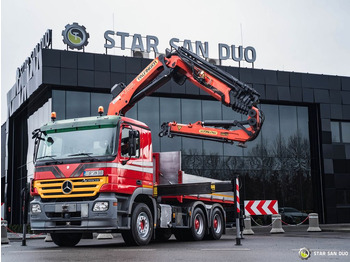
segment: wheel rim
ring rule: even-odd
[[[146,239],[149,233],[150,225],[149,219],[148,215],[144,212],[142,212],[138,215],[137,220],[137,231],[140,238]]]
[[[199,235],[201,235],[204,229],[204,222],[203,217],[199,214],[198,213],[195,217],[194,221],[194,225],[196,233]]]
[[[220,233],[222,228],[222,222],[220,217],[218,213],[217,212],[214,216],[213,221],[213,226],[215,233]]]

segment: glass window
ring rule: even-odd
[[[61,90],[53,90],[52,93],[52,111],[56,112],[57,120],[67,119],[66,118],[66,113],[65,109],[66,101],[66,92]]]
[[[261,132],[261,136],[263,143],[263,147],[262,151],[264,155],[269,156],[278,156],[279,154],[280,148],[279,150],[280,142],[279,111],[277,105],[269,105],[263,104],[265,105],[261,105],[261,110],[264,112],[265,118]]]
[[[60,159],[76,157],[103,156],[114,155],[116,142],[115,127],[111,128],[97,128],[94,126],[90,127],[84,127],[75,129],[59,130],[59,132],[52,130],[44,132],[40,141],[37,158],[45,160]]]
[[[332,142],[340,142],[340,131],[339,124],[341,123],[333,121],[331,123],[332,140]]]
[[[160,150],[160,139],[158,135],[158,134],[160,127],[160,121],[159,116],[160,112],[159,103],[159,97],[146,97],[139,102],[138,103],[138,119],[148,125],[152,132],[152,138],[153,152],[161,151]]]
[[[187,99],[181,99],[181,119],[182,117],[181,123],[186,124],[190,123],[194,123],[202,119],[201,100]],[[203,152],[203,142],[204,141],[195,139],[187,138],[182,138],[182,148],[185,154],[202,154]]]
[[[233,144],[226,144],[225,142],[224,147],[224,155],[227,156],[243,156],[243,148],[237,146],[237,143]],[[229,107],[222,105],[222,110],[223,120],[230,120],[235,121],[233,120],[241,121],[242,119],[242,115],[234,111]]]
[[[66,91],[66,118],[68,119],[72,118],[85,117],[90,116],[90,93],[86,92]]]
[[[180,99],[170,98],[160,98],[160,122],[158,126],[158,130],[159,130],[161,125],[165,122],[171,122],[175,121],[179,123],[181,123],[181,103]],[[166,136],[160,139],[161,146],[161,150],[162,152],[171,151],[181,151],[181,147],[182,139],[181,137],[176,137],[170,138]]]
[[[103,106],[104,110],[104,115],[106,115],[108,111],[108,107],[111,100],[112,100],[112,96],[111,94],[97,93],[91,93],[91,100],[90,115],[93,116],[98,116],[98,108],[99,106]]]
[[[130,137],[129,133],[132,129],[124,127],[123,127],[122,131],[121,144],[121,156],[124,157],[130,157],[129,155],[130,141]],[[140,146],[139,133],[140,132],[136,131],[138,134],[136,138],[136,155],[132,157],[136,158],[139,158],[140,156]]]
[[[299,132],[301,137],[305,139],[309,140],[309,125],[308,112],[308,108],[306,107],[297,107],[297,112],[298,128],[298,132]]]
[[[341,122],[341,126],[342,140],[343,143],[350,143],[350,122]]]
[[[208,120],[221,120],[222,118],[222,107],[220,102],[218,101],[210,101],[202,100],[202,112],[203,116],[202,119],[203,121]],[[223,143],[211,141],[207,141],[203,140],[203,153],[206,155],[223,155]]]

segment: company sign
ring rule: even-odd
[[[116,42],[113,36],[117,36],[119,41],[121,50],[130,49],[133,51],[138,51],[150,53],[152,50],[156,53],[159,53],[158,49],[159,41],[158,37],[151,35],[146,35],[146,37],[141,36],[141,34],[137,34],[131,35],[126,32],[117,32],[110,30],[106,30],[104,36],[106,42],[104,46],[107,49],[117,48]],[[256,60],[256,51],[254,47],[250,46],[245,47],[241,46],[231,45],[220,43],[218,45],[218,54],[220,60],[226,60],[231,59],[236,62],[245,61],[249,63],[254,63]],[[182,41],[182,45],[182,46],[191,51],[205,58],[210,58],[209,51],[209,42],[194,41],[196,42],[186,39],[181,41],[177,38],[171,38],[169,41],[169,45],[174,48],[178,47]],[[126,40],[131,38],[132,42],[130,47],[126,47]]]
[[[85,47],[88,43],[89,33],[86,32],[86,28],[84,26],[80,26],[77,22],[72,24],[68,24],[65,26],[65,30],[62,31],[63,41],[70,49],[77,49],[79,50]]]

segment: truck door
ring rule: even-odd
[[[142,151],[144,146],[142,145],[145,141],[141,141],[142,134],[142,130],[141,128],[129,125],[123,125],[121,131],[120,154],[121,172],[121,176],[125,179],[133,186],[140,187],[144,187],[148,185],[148,181],[153,181],[153,168],[150,168],[147,160],[146,162],[145,155]],[[135,149],[130,150],[131,146]]]

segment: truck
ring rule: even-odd
[[[245,147],[245,143],[256,138],[260,132],[264,119],[263,113],[258,107],[259,95],[256,90],[186,49],[179,47],[155,58],[135,79],[126,86],[122,83],[116,84],[112,89],[113,98],[109,105],[108,113],[104,115],[103,108],[99,106],[97,116],[63,120],[56,120],[56,112],[51,114],[52,121],[33,131],[35,142],[34,158],[35,166],[34,176],[30,184],[30,193],[33,199],[30,203],[30,219],[31,229],[36,233],[50,233],[54,243],[59,246],[76,246],[83,236],[95,233],[120,233],[127,245],[146,245],[152,240],[163,241],[169,239],[173,233],[178,240],[220,239],[226,228],[226,209],[232,207],[234,202],[232,195],[233,187],[231,182],[210,180],[184,173],[181,169],[181,154],[177,152],[153,152],[151,130],[145,123],[126,117],[126,113],[141,99],[151,94],[172,78],[179,86],[188,80],[227,106],[240,113],[247,115],[247,120],[211,120],[185,124],[174,122],[162,123],[159,135],[171,137],[178,136],[222,142]]]

